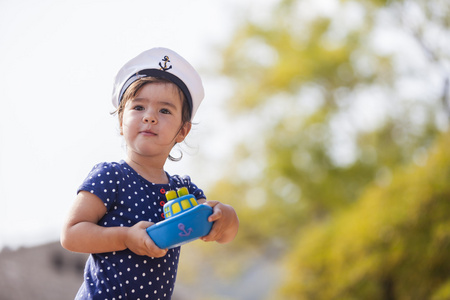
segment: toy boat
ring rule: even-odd
[[[211,207],[205,204],[198,204],[194,196],[188,193],[187,187],[183,187],[176,191],[172,190],[165,193],[168,201],[164,206],[164,210],[165,220],[157,223],[147,228],[146,231],[158,247],[162,249],[173,248],[192,241],[206,235],[210,232],[213,223],[208,221],[208,217],[214,212]]]

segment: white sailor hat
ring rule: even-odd
[[[199,75],[196,71],[185,59],[175,52],[166,48],[153,48],[143,52],[125,64],[119,71],[115,78],[113,90],[112,101],[114,107],[118,107],[126,90],[132,83],[140,78],[152,76],[166,79],[174,83],[182,90],[186,97],[190,107],[192,120],[200,104],[204,97],[204,91],[201,79]]]

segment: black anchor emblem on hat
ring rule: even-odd
[[[172,67],[172,66],[171,64],[168,68],[167,65],[167,63],[170,62],[169,57],[167,56],[163,56],[165,57],[161,60],[164,62],[164,66],[163,66],[160,61],[159,64],[160,68],[161,66],[160,70],[166,71],[171,69]]]

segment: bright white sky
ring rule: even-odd
[[[134,0],[130,1],[108,0],[1,0],[0,5],[0,194],[0,249],[5,246],[14,247],[32,245],[58,239],[63,220],[75,196],[76,189],[95,163],[102,161],[116,161],[124,158],[123,142],[118,134],[116,118],[108,114],[114,109],[110,103],[113,77],[125,62],[146,49],[157,46],[173,48],[201,71],[219,69],[213,46],[223,44],[234,27],[236,1],[182,0]],[[219,126],[223,117],[217,114],[226,91],[221,84],[204,74],[206,97],[196,116],[196,121],[200,123],[191,134],[188,152],[181,163],[167,165],[169,173],[190,174],[199,186],[212,175],[201,176],[202,168],[191,168],[202,152],[211,152],[211,144],[220,149],[227,147],[227,141],[209,134]]]

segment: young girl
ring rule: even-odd
[[[237,233],[239,220],[233,208],[217,201],[207,201],[202,191],[188,177],[172,176],[164,171],[164,164],[173,146],[183,141],[191,129],[191,121],[204,95],[200,77],[190,64],[175,52],[164,48],[154,48],[144,52],[124,65],[116,76],[113,94],[113,103],[117,109],[121,133],[124,137],[127,147],[127,158],[119,162],[103,163],[95,165],[81,186],[61,234],[61,243],[65,249],[77,252],[91,253],[85,268],[84,281],[75,299],[170,299],[174,288],[180,251],[180,247],[169,249],[159,249],[146,232],[146,228],[164,219],[162,208],[166,201],[164,192],[185,186],[197,199],[199,203],[205,203],[213,207],[213,213],[207,221],[214,222],[211,232],[201,239],[205,241],[230,242]]]

